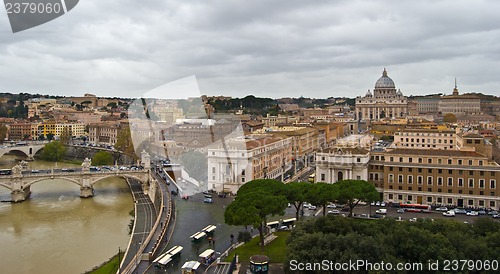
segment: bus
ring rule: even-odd
[[[430,213],[431,211],[431,207],[430,205],[414,204],[410,204],[400,203],[400,208],[403,208],[405,211],[412,212]]]
[[[12,170],[10,169],[0,169],[0,175],[10,175],[12,174]]]
[[[308,181],[312,183],[316,182],[315,181],[315,174],[314,173],[310,175],[309,176]]]

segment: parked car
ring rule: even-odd
[[[454,211],[456,214],[466,214],[467,212],[465,209],[455,208]]]
[[[441,213],[444,215],[442,216],[451,217],[455,217],[455,211],[449,211]]]
[[[404,213],[405,212],[403,208],[401,208],[397,210],[397,213]]]
[[[493,215],[493,218],[500,218],[500,214],[495,214],[497,215]]]
[[[448,208],[446,207],[440,207],[436,208],[436,211],[440,211],[444,212],[448,211]]]
[[[329,214],[336,215],[340,214],[340,211],[338,210],[330,210],[326,213]]]
[[[312,205],[310,207],[309,205],[309,210],[315,210],[318,208],[316,206]]]
[[[327,208],[336,208],[336,205],[334,204],[331,204],[327,205]]]
[[[480,214],[476,211],[470,211],[465,214],[468,216],[477,216]]]
[[[213,203],[212,198],[205,198],[204,201],[206,203],[212,203],[212,201]]]
[[[385,202],[381,202],[380,206],[385,207],[386,205],[386,203]]]
[[[375,205],[378,206],[380,206],[381,202],[380,204],[380,201],[377,201]]]
[[[380,214],[387,214],[387,209],[379,209],[375,211],[377,212],[375,213]]]
[[[479,210],[478,213],[480,215],[486,215],[487,214],[485,210]]]
[[[498,215],[498,212],[496,211],[490,211],[489,210],[488,215]]]

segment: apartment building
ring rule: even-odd
[[[289,137],[292,141],[292,150],[293,158],[297,160],[303,160],[307,165],[310,160],[309,157],[312,157],[314,152],[317,151],[320,145],[318,139],[319,134],[317,128],[309,127],[285,126],[283,127],[275,127],[263,128],[263,129],[254,131],[255,134],[273,135],[284,139]]]
[[[70,136],[79,137],[87,135],[85,131],[86,124],[76,123],[58,123],[47,121],[37,125],[36,135],[34,129],[32,132],[32,136],[42,136],[47,139],[50,134],[56,139],[61,136],[62,132],[68,131]]]
[[[500,178],[500,166],[483,155],[474,151],[454,151],[419,149],[398,149],[382,152],[372,152],[370,160],[369,177],[378,187],[382,186],[383,200],[396,203],[403,202],[443,205],[466,207],[498,208],[500,204],[500,193],[497,183]],[[377,173],[378,180],[374,180]]]
[[[455,130],[443,127],[436,127],[432,128],[414,128],[416,129],[407,128],[394,133],[394,141],[392,146],[396,148],[423,149],[433,149],[452,150],[457,149],[456,132]]]
[[[208,189],[220,192],[227,192],[236,193],[241,185],[254,179],[279,178],[291,167],[292,155],[292,138],[282,138],[275,136],[252,135],[228,140],[223,143],[219,141],[210,146],[207,153],[208,161]]]
[[[103,123],[93,124],[89,125],[89,142],[97,144],[104,144],[114,146],[117,140],[120,129],[120,124],[115,122],[111,122],[107,123]]]
[[[23,122],[21,122],[17,123],[7,124],[8,132],[8,139],[11,140],[30,140],[32,135],[31,134],[31,123]]]

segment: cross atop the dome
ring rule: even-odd
[[[387,77],[387,73],[386,68],[384,68],[383,75],[383,76]]]

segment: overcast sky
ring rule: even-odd
[[[87,92],[102,96],[138,97],[152,89],[181,78],[196,75],[201,94],[242,97],[251,94],[263,97],[310,97],[321,98],[341,96],[353,97],[365,94],[368,89],[372,90],[385,67],[398,88],[405,94],[451,93],[456,76],[460,92],[480,92],[500,96],[500,1],[334,1],[272,0],[234,1],[229,0],[195,1],[82,0],[72,11],[48,23],[13,35],[5,12],[0,20],[0,92],[25,92],[58,95],[82,95]]]

